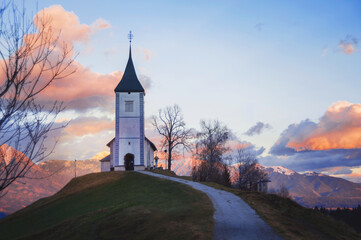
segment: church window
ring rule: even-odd
[[[133,112],[134,111],[133,108],[133,101],[125,101],[125,112]]]

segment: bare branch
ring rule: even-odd
[[[43,12],[37,14],[33,20],[27,18],[24,9],[18,9],[14,2],[10,0],[3,3],[0,7],[0,125],[0,194],[17,179],[24,178],[32,167],[46,158],[52,151],[55,146],[51,149],[47,149],[44,144],[49,132],[59,127],[54,127],[55,120],[60,112],[64,110],[63,103],[55,101],[50,109],[40,104],[37,97],[54,82],[66,77],[75,72],[71,67],[74,60],[72,56],[72,49],[60,42],[60,35],[53,32],[51,25],[51,18]]]
[[[162,149],[166,148],[168,152],[168,170],[171,170],[172,153],[179,147],[182,146],[184,149],[189,150],[190,146],[189,142],[192,137],[191,130],[187,129],[182,115],[180,107],[177,105],[173,105],[175,106],[169,107],[169,106],[164,109],[160,109],[157,116],[153,116],[153,126],[157,129],[158,133],[162,136]]]

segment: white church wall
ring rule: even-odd
[[[119,109],[119,116],[126,117],[140,117],[140,100],[139,95],[144,93],[137,93],[139,92],[133,93],[122,92],[118,93],[115,93],[119,95],[120,104]],[[125,109],[125,102],[128,101],[133,101],[133,111],[131,112],[126,112]]]
[[[110,168],[113,167],[114,167],[114,142],[116,141],[112,141],[110,144]]]
[[[101,162],[101,172],[111,171],[110,170],[110,162],[108,161],[104,162]]]
[[[115,154],[114,158],[115,166],[124,166],[124,156],[128,153],[135,155],[135,159],[134,166],[142,164],[140,160],[142,154],[140,150],[141,146],[141,138],[142,132],[141,119],[143,117],[141,105],[143,103],[141,100],[143,96],[143,93],[135,92],[137,93],[118,92],[117,95],[118,100],[116,118],[118,123],[117,138],[115,144],[117,143],[119,147],[119,151]],[[132,108],[126,107],[127,102],[132,102]],[[113,149],[116,149],[115,145]]]
[[[119,134],[120,138],[139,138],[140,134],[140,122],[139,118],[124,118],[120,117],[119,122]]]
[[[124,156],[128,153],[130,153],[134,155],[135,156],[134,161],[134,165],[140,165],[140,140],[138,139],[119,139],[119,165],[123,166],[124,164]]]
[[[154,152],[152,148],[151,147],[150,143],[147,141],[145,141],[144,148],[144,165],[146,168],[150,168],[154,166]]]

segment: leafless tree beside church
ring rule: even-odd
[[[180,107],[177,105],[169,106],[163,109],[159,109],[158,116],[153,116],[153,124],[159,133],[162,137],[162,149],[166,150],[168,154],[168,170],[171,170],[172,159],[174,151],[178,148],[182,147],[188,150],[190,149],[190,141],[192,137],[191,129],[187,129],[183,116],[182,116]]]
[[[51,25],[51,18],[43,12],[39,14],[32,20],[27,18],[25,10],[18,8],[13,1],[7,1],[0,8],[0,106],[0,197],[6,193],[5,189],[17,179],[25,177],[34,164],[44,159],[53,150],[46,148],[44,144],[49,131],[53,130],[56,117],[63,109],[62,103],[56,102],[45,105],[40,103],[38,97],[50,84],[71,74],[76,71],[69,66],[73,63],[72,49],[60,42],[59,33],[53,32]]]

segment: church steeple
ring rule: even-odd
[[[128,36],[130,40],[129,57],[123,76],[121,80],[117,86],[114,91],[117,92],[145,92],[144,89],[141,84],[137,77],[133,63],[132,59],[131,50],[131,41],[133,34],[132,36],[131,31]]]

